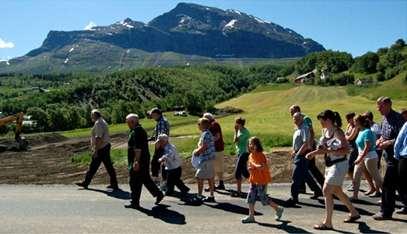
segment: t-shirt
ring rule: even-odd
[[[207,160],[211,160],[215,158],[215,149],[214,140],[213,136],[209,130],[206,130],[202,132],[200,139],[198,143],[198,147],[202,147],[201,146],[206,144],[207,146],[206,150],[202,152],[199,156],[200,162],[206,161]]]
[[[219,133],[220,134],[220,138],[219,139],[215,141],[215,148],[216,152],[219,152],[224,151],[224,144],[221,127],[219,123],[215,121],[213,121],[209,129],[213,136],[215,136]]]
[[[306,115],[303,115],[303,123],[311,129],[313,127],[312,125],[312,121],[310,117]]]
[[[236,147],[237,155],[242,155],[240,154],[247,153],[248,151],[248,141],[250,137],[250,132],[245,128],[240,129],[242,130],[238,130],[237,136],[238,138],[238,142],[237,140]]]
[[[102,148],[106,146],[106,145],[110,143],[110,138],[108,129],[108,125],[104,119],[102,118],[100,118],[96,120],[93,127],[91,131],[91,146],[94,147],[95,147],[96,142],[96,138],[100,138],[102,142],[101,147]]]
[[[359,131],[359,133],[356,139],[356,143],[359,153],[360,153],[364,150],[366,142],[369,142],[370,144],[369,152],[375,152],[376,150],[376,137],[372,130],[370,128],[366,128],[366,129]]]
[[[141,125],[137,125],[135,128],[130,130],[128,140],[128,169],[132,171],[132,168],[134,160],[134,150],[136,149],[140,149],[141,151],[139,163],[140,167],[140,170],[149,172],[150,155],[148,145],[148,139],[146,131],[142,127]]]
[[[310,137],[310,133],[308,125],[307,125],[304,123],[294,131],[292,143],[293,150],[296,152],[299,151],[303,144],[307,142],[308,141]]]
[[[250,175],[249,180],[251,184],[263,185],[267,185],[271,181],[271,177],[267,163],[267,160],[265,156],[262,152],[254,152],[256,153],[251,153],[249,157],[249,166],[253,168],[250,171]],[[259,165],[265,165],[264,167],[260,168],[256,168],[255,169],[254,164]]]

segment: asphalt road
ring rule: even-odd
[[[248,211],[244,199],[232,198],[227,195],[216,194],[217,203],[198,206],[189,205],[173,197],[166,197],[160,206],[155,206],[153,198],[143,189],[142,205],[145,209],[141,211],[124,208],[124,204],[128,203],[129,195],[129,189],[127,185],[120,186],[124,191],[116,193],[106,192],[105,186],[95,186],[88,190],[81,190],[74,186],[58,185],[37,186],[31,185],[0,185],[0,233],[143,233],[264,233],[304,233],[315,232],[311,226],[321,220],[324,214],[324,206],[322,201],[308,199],[311,195],[302,195],[300,199],[303,203],[297,208],[286,208],[282,221],[274,221],[274,211],[268,207],[262,207],[258,202],[257,207],[258,215],[256,224],[241,224],[240,220]],[[395,216],[396,220],[392,221],[374,221],[370,216],[378,211],[377,199],[365,198],[366,202],[356,205],[362,215],[360,222],[352,224],[344,224],[342,220],[348,216],[343,206],[338,204],[334,213],[334,228],[341,233],[403,233],[407,232],[407,216]],[[268,191],[277,202],[281,202],[289,197],[289,185],[273,184]],[[195,190],[197,185],[189,185]]]

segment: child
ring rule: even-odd
[[[249,160],[249,167],[250,175],[249,179],[250,183],[250,190],[247,196],[247,202],[249,205],[249,214],[246,218],[242,219],[242,223],[254,223],[255,221],[254,214],[255,216],[255,203],[258,197],[264,206],[268,205],[272,207],[276,212],[275,219],[278,220],[280,219],[284,211],[283,207],[279,206],[271,200],[266,193],[267,184],[271,182],[271,178],[268,167],[267,163],[267,159],[263,153],[263,148],[260,141],[258,137],[252,137],[249,141],[249,149],[250,153]]]
[[[185,185],[181,179],[182,171],[181,164],[181,160],[178,154],[175,146],[169,143],[168,136],[165,134],[160,134],[157,140],[157,144],[159,148],[163,149],[164,153],[162,157],[157,161],[164,164],[167,176],[167,183],[166,187],[167,187],[166,195],[169,196],[173,195],[174,191],[174,186],[177,186],[183,197],[188,193],[190,189]]]
[[[243,178],[249,178],[249,172],[247,169],[247,163],[249,154],[248,149],[248,141],[250,137],[250,133],[246,127],[245,129],[245,124],[246,120],[240,117],[235,120],[235,127],[234,142],[236,146],[237,161],[235,167],[235,172],[234,172],[237,185],[237,192],[231,192],[231,197],[241,197],[241,186]]]

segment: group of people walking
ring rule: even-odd
[[[300,194],[305,192],[306,184],[313,192],[312,200],[324,196],[326,213],[323,221],[313,227],[320,230],[329,230],[333,228],[332,219],[334,199],[338,199],[348,208],[349,214],[343,222],[354,222],[361,217],[352,203],[359,199],[360,184],[362,175],[368,180],[369,189],[365,194],[372,197],[380,197],[381,210],[372,217],[377,220],[391,219],[395,210],[396,190],[404,206],[397,213],[407,214],[407,183],[403,183],[402,179],[407,177],[407,136],[406,111],[399,113],[392,109],[392,100],[387,97],[382,97],[377,100],[377,108],[383,117],[380,124],[373,122],[373,114],[369,112],[359,114],[351,113],[346,114],[347,125],[346,130],[342,131],[342,121],[339,113],[331,110],[325,110],[317,116],[322,128],[322,137],[316,141],[311,118],[303,113],[298,105],[293,105],[289,109],[295,129],[293,133],[291,157],[294,165],[292,177],[291,196],[286,202],[287,207],[294,206],[298,203]],[[165,196],[174,196],[176,186],[182,198],[186,198],[190,190],[182,181],[182,162],[175,146],[170,143],[170,125],[159,108],[154,108],[148,113],[156,122],[153,136],[149,136],[139,122],[139,117],[135,114],[130,114],[125,118],[129,128],[128,147],[128,161],[129,181],[131,192],[131,202],[126,208],[140,208],[140,197],[143,184],[156,199],[156,204],[160,203]],[[271,181],[268,159],[263,152],[261,140],[256,137],[251,137],[244,118],[240,117],[235,119],[235,131],[233,139],[236,147],[236,162],[234,174],[236,181],[236,191],[231,191],[231,196],[238,197],[242,196],[242,183],[246,178],[251,185],[246,198],[249,208],[249,215],[242,219],[242,223],[255,223],[255,202],[260,199],[262,205],[271,206],[276,212],[276,219],[280,219],[284,211],[283,207],[276,204],[267,194],[267,186]],[[215,190],[226,190],[223,179],[224,169],[224,144],[221,126],[211,113],[206,113],[198,121],[198,129],[202,132],[191,158],[191,164],[195,168],[198,194],[193,198],[202,202],[216,202],[214,194]],[[119,189],[114,169],[110,157],[110,141],[107,124],[98,110],[93,110],[91,115],[94,122],[91,135],[92,161],[84,181],[76,185],[87,188],[101,163],[103,162],[111,178],[110,189]],[[342,187],[347,174],[352,181],[348,190],[354,193],[349,199]],[[316,156],[323,156],[325,163],[325,175],[317,168],[315,160]],[[382,154],[387,164],[384,179],[380,174]],[[150,162],[149,140],[154,142],[154,155]],[[206,181],[209,188],[203,189]],[[204,196],[204,191],[209,192],[209,196]]]

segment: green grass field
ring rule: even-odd
[[[316,118],[317,114],[328,108],[340,112],[343,117],[348,112],[352,111],[358,113],[369,111],[373,111],[376,121],[380,121],[381,117],[376,109],[375,99],[382,94],[390,96],[394,98],[394,108],[397,110],[403,107],[407,107],[407,98],[406,96],[407,86],[401,78],[405,76],[400,75],[394,79],[386,82],[378,86],[362,90],[359,95],[349,96],[346,87],[295,86],[286,84],[282,85],[273,85],[263,86],[251,92],[232,99],[217,105],[218,108],[230,106],[243,109],[245,113],[239,114],[247,119],[247,127],[253,135],[260,137],[265,147],[266,151],[271,152],[273,147],[286,146],[291,146],[291,137],[294,127],[288,109],[290,105],[297,104],[301,106],[304,113],[311,117],[314,123],[316,134],[319,135],[321,128]],[[199,132],[196,123],[197,117],[174,117],[171,113],[167,113],[167,116],[170,121],[172,126],[171,131],[173,137],[173,142],[184,157],[188,157],[197,144]],[[225,153],[231,155],[235,153],[232,140],[234,129],[234,119],[239,115],[231,115],[218,119],[221,125],[223,130],[226,147]],[[89,129],[81,129],[62,133],[67,137],[80,137],[89,135]],[[123,124],[110,126],[110,131],[113,133],[125,132],[128,128]],[[152,129],[154,122],[151,120],[142,120],[142,125],[148,129]],[[191,136],[189,137],[178,137],[180,136]]]

